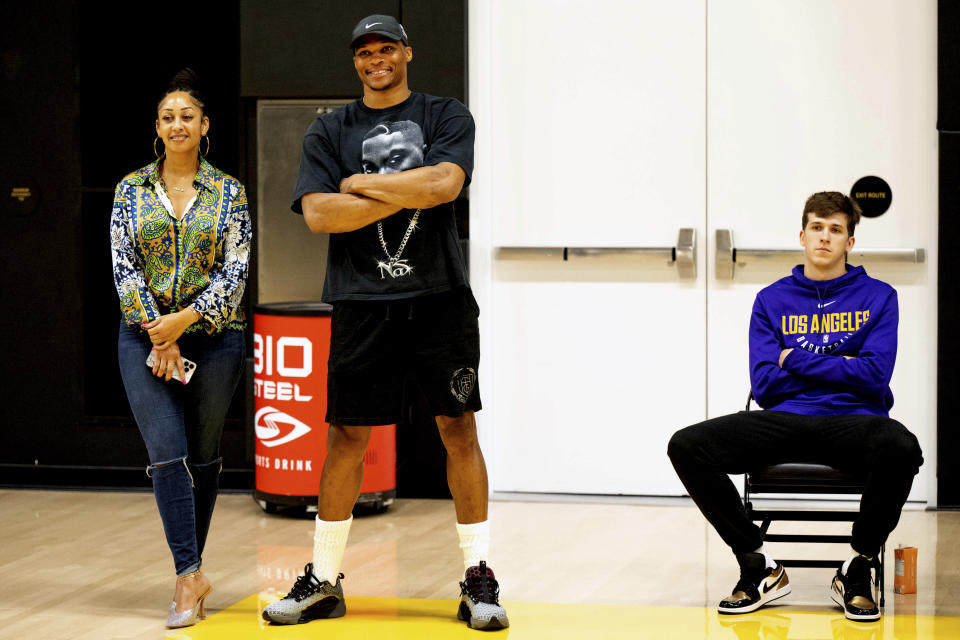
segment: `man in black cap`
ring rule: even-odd
[[[333,304],[326,421],[330,424],[325,462],[320,482],[313,558],[286,597],[264,608],[263,617],[271,622],[289,624],[345,615],[339,569],[362,480],[363,461],[372,426],[400,422],[404,377],[413,374],[429,402],[447,452],[447,479],[454,501],[465,571],[458,617],[477,629],[499,629],[510,625],[505,611],[498,601],[498,585],[487,563],[490,537],[487,516],[488,483],[473,413],[481,408],[477,384],[479,357],[478,308],[468,283],[452,203],[470,179],[473,166],[474,120],[461,102],[409,91],[406,66],[414,57],[405,29],[393,16],[372,15],[360,21],[352,32],[353,63],[364,88],[362,99],[319,117],[306,132],[293,206],[314,233],[330,233],[327,271],[322,300]]]

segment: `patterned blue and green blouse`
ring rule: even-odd
[[[180,221],[175,218],[159,174],[157,161],[125,177],[116,188],[110,227],[114,277],[124,319],[130,325],[138,325],[191,305],[203,318],[188,328],[187,333],[203,329],[212,334],[225,329],[244,329],[246,321],[240,305],[248,274],[248,260],[252,232],[245,189],[238,181],[201,159],[193,184],[198,192]]]

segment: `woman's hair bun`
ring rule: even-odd
[[[168,86],[168,93],[178,90],[198,89],[199,81],[199,77],[191,68],[187,67],[175,73]]]
[[[177,72],[171,79],[163,95],[158,103],[158,107],[168,95],[178,91],[182,91],[188,93],[197,103],[202,111],[206,112],[206,99],[200,87],[200,80],[198,74],[190,68],[186,67]]]

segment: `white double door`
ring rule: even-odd
[[[865,219],[857,229],[858,248],[925,248],[927,262],[910,266],[881,259],[862,261],[870,274],[894,284],[900,295],[899,355],[892,385],[897,403],[892,414],[917,433],[929,461],[935,459],[937,175],[935,113],[936,88],[935,3],[857,2],[640,2],[528,0],[522,3],[500,1],[471,3],[471,51],[490,52],[471,59],[471,107],[478,119],[478,163],[471,195],[473,284],[483,306],[485,410],[479,422],[491,462],[492,491],[587,494],[678,495],[684,493],[665,453],[670,435],[678,428],[743,408],[749,388],[747,331],[752,301],[758,289],[787,274],[796,260],[739,261],[732,279],[716,272],[715,231],[728,228],[739,248],[798,248],[802,202],[815,190],[847,191],[863,175],[883,176],[893,188],[893,205],[881,218]],[[697,231],[696,276],[685,280],[668,260],[604,252],[595,257],[515,251],[519,248],[626,248],[674,246],[681,227]],[[911,498],[924,501],[934,486],[932,473],[921,472]],[[524,37],[534,30],[571,36],[554,41]]]

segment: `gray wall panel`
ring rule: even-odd
[[[414,59],[409,68],[410,87],[415,90],[436,95],[453,97],[465,103],[466,85],[466,2],[426,0],[406,0],[402,5],[402,21],[411,39],[410,43],[414,51]]]
[[[270,2],[243,0],[241,4],[241,95],[251,97],[358,97],[361,92],[360,84],[352,65],[349,47],[349,36],[357,21],[366,15],[377,13],[400,15],[400,0],[358,0],[347,2],[333,0],[306,2],[299,0],[275,0]]]

